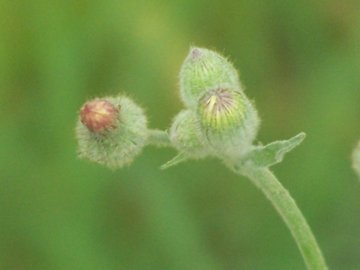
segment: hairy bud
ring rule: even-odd
[[[142,109],[127,97],[120,96],[118,97],[110,97],[99,99],[95,99],[86,103],[80,111],[79,119],[76,130],[76,134],[78,139],[78,148],[79,156],[101,164],[114,169],[119,168],[132,162],[133,160],[141,151],[146,142],[148,134],[147,125],[147,121]]]
[[[245,113],[244,111],[245,107],[245,103],[244,99],[239,92],[223,87],[218,88],[209,90],[201,97],[199,101],[199,105],[198,109],[201,121],[202,127],[208,131],[217,132],[221,134],[228,131],[230,132],[235,129],[242,124],[244,117]]]
[[[200,124],[195,113],[190,110],[183,110],[176,116],[170,129],[169,134],[170,140],[173,146],[181,153],[188,158],[202,158],[209,155],[209,148],[205,146],[206,142],[202,137],[202,133],[200,129]]]
[[[209,89],[214,89],[224,84],[226,84],[235,89],[240,89],[240,85],[237,72],[233,66],[226,58],[215,52],[207,49],[199,48],[191,48],[189,53],[182,66],[180,74],[180,91],[183,102],[188,107],[193,108],[197,106],[198,99]]]
[[[257,113],[253,106],[242,91],[237,91],[227,86],[222,86],[217,88],[207,90],[199,100],[198,107],[198,115],[201,125],[201,129],[205,138],[206,138],[211,146],[215,149],[216,153],[227,156],[235,156],[240,155],[249,150],[252,143],[256,136],[259,123]]]
[[[246,96],[242,90],[238,75],[236,70],[228,60],[219,54],[208,49],[196,48],[191,48],[189,53],[182,66],[180,74],[180,88],[181,96],[186,106],[196,114],[196,118],[201,132],[201,142],[206,144],[217,156],[225,157],[226,156],[236,157],[245,153],[250,150],[252,144],[257,134],[258,127],[260,122],[256,111],[253,105]]]

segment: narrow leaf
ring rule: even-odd
[[[164,164],[160,167],[162,170],[167,169],[184,161],[188,158],[181,153],[179,154]]]

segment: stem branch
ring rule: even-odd
[[[155,129],[151,129],[153,130],[149,130],[149,135],[147,141],[148,144],[157,146],[158,147],[170,147],[172,146],[170,141],[168,133],[166,131]]]

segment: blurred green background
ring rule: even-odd
[[[237,0],[119,1],[113,0],[93,1],[0,0],[0,269],[88,269],[196,269],[305,269],[302,259],[289,232],[267,200],[249,181],[230,172],[217,160],[191,161],[162,172],[158,167],[176,153],[171,149],[147,148],[131,167],[114,172],[77,158],[74,128],[80,106],[88,98],[125,92],[146,108],[151,127],[166,129],[174,116],[182,107],[178,92],[178,72],[191,44],[217,50],[230,58],[238,68],[248,96],[255,100],[262,119],[259,141],[265,142],[288,138],[304,130],[308,136],[306,141],[273,170],[297,201],[312,227],[331,269],[360,269],[360,184],[350,167],[350,153],[360,135],[360,2],[356,0],[284,1]]]

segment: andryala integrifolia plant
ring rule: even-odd
[[[211,50],[192,47],[181,68],[180,75],[180,92],[185,108],[176,115],[168,131],[155,130],[147,128],[147,121],[142,109],[125,96],[99,98],[86,102],[81,109],[76,131],[79,144],[79,156],[114,169],[120,168],[131,163],[145,145],[150,144],[174,147],[178,153],[174,158],[163,165],[164,169],[189,159],[198,159],[210,156],[218,158],[235,173],[248,177],[266,196],[272,203],[290,230],[301,252],[308,269],[317,270],[327,269],[326,264],[312,232],[301,212],[288,192],[280,183],[268,168],[282,161],[284,155],[301,143],[306,136],[303,132],[290,139],[282,141],[276,141],[264,146],[254,144],[260,121],[254,105],[246,96],[240,83],[236,69],[226,58]]]

